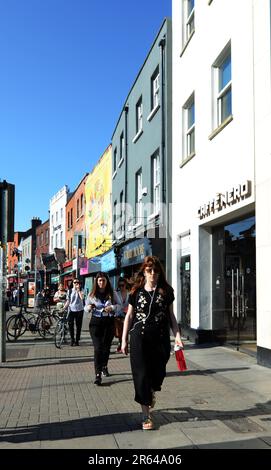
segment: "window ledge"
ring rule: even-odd
[[[118,164],[118,167],[119,169],[124,161],[124,158],[122,157]]]
[[[180,57],[182,57],[182,55],[183,55],[185,51],[193,36],[194,36],[195,31],[194,29],[185,43],[180,54]]]
[[[195,152],[191,154],[183,160],[180,164],[180,168],[181,168],[187,164],[196,154]]]
[[[141,128],[137,133],[132,140],[133,143],[135,143],[143,133],[143,129]]]
[[[160,214],[161,213],[158,212],[151,214],[148,216],[148,220],[153,220],[159,218]]]
[[[222,124],[221,124],[209,135],[208,139],[211,140],[225,128],[233,119],[233,115],[228,116],[225,120],[224,120]]]
[[[148,116],[147,119],[149,121],[151,121],[154,116],[160,107],[160,103],[158,103],[158,105],[154,108],[152,110]]]

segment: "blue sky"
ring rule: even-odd
[[[32,216],[39,216],[44,222],[48,217],[49,199],[66,183],[72,191],[86,172],[90,172],[110,142],[113,131],[126,97],[160,27],[165,16],[171,16],[171,0],[0,0],[0,179],[5,179],[16,186],[15,213],[15,230],[22,231],[29,229]]]

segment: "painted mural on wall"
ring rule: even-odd
[[[112,226],[111,203],[112,181],[112,159],[111,144],[106,150],[91,173],[89,175],[86,181],[85,187],[86,205],[85,223],[86,225],[86,254],[87,258],[92,258],[109,250],[112,244]]]

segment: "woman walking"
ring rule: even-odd
[[[120,311],[118,312],[118,316],[116,316],[114,321],[115,327],[115,337],[118,338],[119,343],[117,347],[116,352],[121,352],[121,345],[124,319],[128,309],[128,302],[129,296],[128,283],[125,277],[120,277],[118,281],[117,296],[118,294],[119,299],[119,303],[121,307]]]
[[[118,298],[111,285],[108,275],[103,272],[99,272],[96,276],[92,290],[86,300],[85,312],[86,311],[92,312],[89,328],[94,348],[94,357],[95,377],[94,384],[101,385],[102,381],[102,376],[109,376],[108,367],[108,363],[111,345],[114,335],[114,316],[117,314],[120,307]]]
[[[182,346],[181,335],[173,310],[174,293],[173,289],[166,280],[163,268],[159,259],[154,256],[146,256],[130,293],[128,311],[125,317],[121,349],[124,354],[128,354],[128,334],[130,329],[130,359],[135,391],[135,401],[141,405],[143,417],[142,430],[153,430],[154,426],[150,412],[155,403],[155,392],[160,390],[166,374],[166,365],[169,359],[171,347],[170,342],[170,327],[175,338],[175,344]]]
[[[64,307],[65,308],[69,307],[68,321],[71,339],[71,346],[79,346],[79,344],[83,319],[84,305],[84,293],[81,288],[79,279],[73,279],[73,289],[69,292],[67,300]],[[76,340],[74,333],[74,322],[76,325]]]

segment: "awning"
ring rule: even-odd
[[[60,276],[65,276],[66,274],[70,274],[75,270],[72,269],[70,269],[60,274]]]

